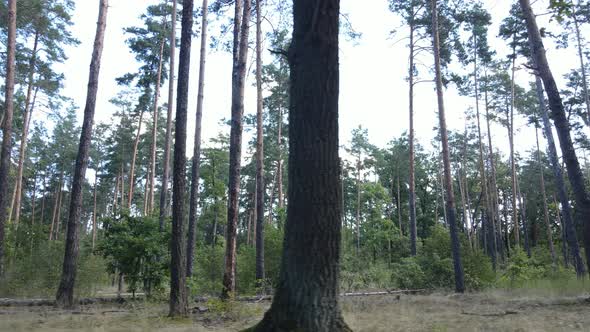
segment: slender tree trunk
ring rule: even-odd
[[[115,185],[113,195],[112,212],[114,218],[116,215],[117,206],[119,190],[119,185],[120,173],[118,173],[115,180]]]
[[[532,255],[531,250],[531,246],[530,244],[531,238],[529,234],[529,229],[526,216],[526,201],[524,196],[522,195],[519,181],[517,176],[518,203],[520,206],[520,214],[522,222],[523,229],[524,243],[525,251],[530,259]]]
[[[437,97],[439,118],[439,124],[442,143],[442,150],[444,170],[444,176],[446,196],[446,207],[452,247],[452,252],[455,276],[455,291],[461,293],[465,291],[464,282],[463,269],[461,261],[461,251],[456,222],[455,217],[455,202],[452,181],[450,158],[444,104],[442,79],[440,59],[440,45],[439,36],[437,0],[432,0],[432,27],[435,69]]]
[[[229,187],[227,218],[225,264],[221,298],[229,298],[235,296],[235,279],[237,230],[239,211],[239,198],[241,163],[244,101],[244,91],[248,45],[249,25],[251,10],[251,2],[237,0],[235,4],[233,64],[232,77],[232,96],[230,142]]]
[[[0,278],[4,277],[4,249],[5,223],[8,215],[7,210],[8,178],[10,170],[11,164],[10,156],[12,148],[12,132],[14,104],[15,66],[16,32],[16,0],[8,0],[7,10],[8,8],[7,37],[7,49],[6,72],[4,101],[5,105],[2,126],[2,133],[3,137],[0,155],[0,189],[0,220]]]
[[[278,286],[271,306],[260,323],[250,330],[257,331],[351,331],[342,318],[338,298],[338,284],[342,214],[340,176],[340,160],[338,154],[338,42],[339,0],[329,0],[312,3],[307,1],[295,0],[294,5],[294,32],[289,54],[291,70],[289,137],[289,183],[302,185],[288,185],[289,199],[283,256]]]
[[[496,233],[494,217],[492,210],[492,206],[486,171],[485,172],[483,139],[482,139],[480,115],[479,100],[478,62],[477,54],[477,50],[474,53],[474,70],[473,68],[474,78],[475,103],[478,137],[479,159],[479,165],[480,179],[485,202],[485,212],[486,218],[485,231],[488,241],[489,246],[486,248],[492,260],[492,265],[495,271],[497,263],[497,252]],[[476,50],[477,48],[477,37],[474,30],[473,35]]]
[[[579,59],[583,91],[584,93],[584,100],[586,107],[586,111],[588,119],[588,124],[590,127],[590,97],[587,80],[586,69],[584,58],[584,52],[582,42],[581,34],[576,6],[572,1],[573,14],[572,12],[576,37],[577,47],[577,51]],[[580,6],[580,1],[578,0],[578,6]]]
[[[542,40],[533,11],[528,0],[519,0],[526,22],[534,63],[543,82],[548,98],[553,120],[559,137],[563,158],[567,168],[569,180],[573,191],[577,209],[580,220],[583,220],[584,230],[583,236],[585,248],[590,248],[590,203],[585,186],[585,180],[580,167],[570,133],[570,128],[556,82],[550,69],[546,56]],[[587,264],[590,264],[590,250],[586,250],[586,256]]]
[[[563,229],[565,238],[573,259],[573,264],[576,270],[577,275],[579,278],[583,277],[586,271],[581,255],[578,242],[578,238],[572,214],[570,203],[564,178],[558,156],[548,112],[544,96],[541,78],[537,75],[536,80],[536,91],[539,104],[539,111],[542,120],[544,132],[548,147],[548,153],[554,176],[558,200],[561,204],[562,217],[564,227]],[[566,259],[566,266],[569,259]],[[567,253],[563,253],[568,257]],[[559,205],[557,207],[559,211]]]
[[[19,157],[17,169],[17,174],[15,186],[16,186],[16,192],[14,210],[15,215],[14,222],[18,226],[20,219],[20,212],[21,208],[23,173],[27,139],[29,129],[30,119],[32,116],[33,107],[31,107],[31,101],[34,82],[34,77],[36,62],[39,37],[38,31],[36,31],[34,39],[33,49],[29,63],[28,83],[27,92],[25,100],[25,109],[23,117],[23,129],[21,135],[21,140],[19,150]]]
[[[201,161],[201,130],[205,77],[205,69],[207,45],[207,15],[208,13],[207,0],[203,0],[202,7],[201,41],[200,46],[200,54],[199,75],[196,116],[193,158],[191,172],[191,178],[189,210],[188,238],[187,243],[187,277],[191,277],[193,273],[194,253],[196,241],[197,208],[198,204],[199,194],[200,165]]]
[[[537,156],[539,168],[540,176],[540,187],[542,195],[543,205],[544,219],[547,235],[548,244],[552,258],[552,262],[554,270],[557,268],[557,259],[554,246],[553,239],[552,231],[549,219],[549,214],[548,209],[546,192],[544,174],[544,170],[539,143],[538,129],[535,125],[535,132],[537,151]]]
[[[55,239],[54,235],[54,231],[57,227],[56,228],[56,223],[58,223],[59,214],[58,212],[60,208],[61,196],[62,196],[63,176],[63,170],[60,174],[60,179],[59,181],[57,193],[55,195],[55,200],[53,212],[52,221],[50,228],[49,239],[50,241]]]
[[[149,186],[148,202],[147,207],[146,216],[147,214],[151,215],[153,210],[154,200],[155,184],[156,162],[157,140],[158,118],[158,104],[160,95],[161,81],[163,61],[164,61],[163,56],[165,41],[163,38],[161,41],[159,56],[159,61],[154,98],[153,113],[152,143],[151,152]]]
[[[277,169],[277,176],[278,200],[278,209],[282,209],[284,206],[284,201],[283,178],[283,165],[282,142],[282,137],[283,115],[283,110],[279,105],[279,114],[278,133],[277,138],[278,146]]]
[[[186,283],[186,261],[185,252],[186,248],[185,203],[186,181],[186,147],[188,94],[193,18],[193,12],[194,4],[193,0],[183,0],[181,39],[181,44],[179,58],[177,98],[175,133],[174,160],[173,185],[172,216],[171,261],[169,316],[173,317],[184,316],[188,315],[188,297]]]
[[[409,193],[410,241],[410,251],[412,256],[417,255],[417,233],[416,212],[415,189],[415,149],[414,145],[415,141],[414,134],[414,38],[415,30],[413,13],[414,15],[414,9],[412,5],[410,11],[413,15],[410,19],[410,36],[409,47],[410,47],[408,76],[409,78]]]
[[[141,131],[143,120],[144,110],[142,109],[139,116],[137,132],[134,143],[131,162],[131,166],[129,176],[129,187],[127,205],[127,209],[131,210],[134,192],[135,182],[135,178],[134,180],[136,161],[137,155],[139,142]]]
[[[74,300],[74,289],[76,277],[76,267],[78,256],[79,247],[78,234],[82,201],[82,188],[85,176],[88,160],[89,149],[92,135],[92,128],[95,111],[101,57],[102,53],[108,6],[108,0],[100,0],[99,7],[99,14],[90,67],[86,102],[79,147],[73,177],[67,228],[67,232],[66,245],[61,280],[56,297],[56,302],[59,307],[72,307],[75,305]]]
[[[562,219],[560,215],[560,211],[559,204],[555,195],[554,194],[553,199],[554,203],[556,207],[556,213],[557,221],[560,227],[562,239],[562,253],[564,262],[564,266],[565,268],[569,268],[569,259],[567,242],[566,227],[562,221]]]
[[[44,218],[45,216],[45,205],[47,189],[46,178],[46,174],[44,171],[43,180],[43,187],[41,205],[41,209],[40,224],[43,225],[45,220]]]
[[[174,98],[175,65],[176,43],[175,31],[176,29],[176,22],[177,0],[172,0],[171,28],[170,31],[170,65],[169,80],[168,103],[166,125],[166,130],[164,156],[164,166],[160,196],[159,209],[159,228],[160,232],[164,232],[164,225],[166,213],[168,190],[168,184],[170,176],[170,161],[172,138],[172,122]]]
[[[518,218],[516,171],[516,163],[514,153],[514,120],[515,98],[515,69],[516,53],[514,45],[512,56],[511,83],[511,95],[509,112],[507,115],[508,132],[509,136],[510,154],[511,175],[512,187],[512,207],[513,205],[512,215],[514,226],[515,247],[520,247],[520,226]]]
[[[397,205],[398,221],[398,225],[400,229],[400,232],[403,236],[402,221],[402,208],[401,197],[400,180],[399,169],[398,167],[397,182],[397,193],[396,197]]]
[[[98,176],[98,172],[95,172],[95,178],[93,192],[93,206],[92,233],[92,248],[94,251],[96,239],[97,233],[97,188]]]
[[[356,252],[358,256],[360,249],[360,216],[361,194],[360,175],[361,163],[360,159],[360,155],[358,156],[357,165],[357,175],[356,182],[357,190],[356,223]]]
[[[261,24],[262,20],[261,5],[261,0],[256,0],[256,75],[257,101],[257,125],[256,168],[256,237],[256,280],[260,282],[265,279],[264,260],[264,196],[265,192],[264,177],[264,159],[263,124],[263,107],[262,84],[262,29]],[[280,167],[281,164],[279,159],[277,177],[279,177]],[[279,206],[281,204],[282,196],[279,194]],[[279,150],[280,148],[280,140],[279,142]],[[279,193],[281,192],[279,187]]]

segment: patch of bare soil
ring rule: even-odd
[[[356,331],[542,331],[590,331],[590,299],[588,295],[577,297],[554,296],[550,297],[536,296],[518,296],[500,293],[483,293],[462,295],[448,294],[412,295],[392,295],[342,298],[342,305],[346,321]],[[262,316],[270,302],[246,303],[235,303],[222,309],[206,303],[193,304],[190,318],[179,320],[167,318],[167,305],[139,302],[83,305],[73,311],[60,310],[50,306],[26,307],[0,307],[0,331],[167,331],[171,332],[190,331],[237,331],[255,324]]]

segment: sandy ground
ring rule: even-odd
[[[341,300],[346,322],[356,331],[590,331],[590,295],[576,296],[554,295],[546,296],[499,292],[460,295],[448,294],[413,295],[348,298]],[[167,305],[138,302],[121,305],[103,305],[83,306],[75,311],[63,311],[50,307],[0,307],[0,331],[175,331],[236,331],[255,324],[261,317],[269,303],[238,303],[225,310],[213,307],[207,308],[207,304],[195,304],[190,318],[182,320],[172,320],[166,317]],[[207,313],[198,312],[197,305],[201,311],[209,309]]]

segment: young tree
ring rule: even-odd
[[[531,55],[537,71],[543,82],[549,102],[549,106],[555,126],[557,130],[563,157],[568,173],[568,177],[573,191],[580,220],[583,220],[584,230],[583,238],[586,250],[586,256],[587,264],[590,264],[590,224],[590,201],[585,186],[585,180],[580,167],[570,133],[570,128],[556,82],[551,71],[546,55],[540,32],[529,0],[519,0],[526,22],[529,39],[531,46]]]
[[[439,120],[439,124],[442,143],[442,152],[444,172],[444,179],[446,202],[446,208],[452,246],[452,250],[455,278],[455,291],[461,293],[465,290],[464,281],[463,269],[461,261],[461,251],[455,215],[455,203],[451,172],[450,157],[446,124],[441,68],[440,47],[438,17],[437,0],[431,0],[433,46],[434,50],[434,61]]]
[[[92,129],[94,118],[101,60],[108,7],[108,0],[100,0],[97,26],[90,66],[86,103],[84,111],[84,117],[73,179],[68,218],[66,244],[61,279],[56,298],[57,306],[69,308],[74,307],[74,289],[77,267],[76,267],[79,249],[78,232],[82,199],[82,188],[85,178],[85,174],[87,166],[89,150],[92,134]]]
[[[4,188],[0,192],[0,278],[4,277],[4,252],[5,222],[8,216],[7,207],[7,195],[9,194],[8,185],[8,177],[10,170],[11,162],[10,157],[12,146],[12,128],[14,104],[15,64],[16,34],[16,0],[8,0],[8,32],[6,69],[4,110],[2,128],[3,137],[0,155],[0,188]]]
[[[189,214],[187,253],[187,277],[192,276],[193,272],[194,254],[196,238],[197,207],[199,198],[199,185],[201,157],[201,129],[203,102],[204,96],[205,70],[207,39],[207,17],[208,13],[207,0],[203,0],[202,7],[202,19],[200,53],[199,75],[195,131],[193,157],[191,171],[191,186],[190,191]]]
[[[235,294],[235,285],[237,233],[239,210],[239,196],[243,123],[245,73],[248,50],[248,40],[251,9],[251,0],[235,0],[233,55],[232,85],[231,127],[230,134],[230,148],[229,191],[227,215],[226,241],[225,264],[221,297],[228,298]]]
[[[179,59],[176,114],[174,156],[173,189],[171,251],[169,317],[187,316],[188,300],[186,282],[186,261],[185,252],[186,248],[185,205],[186,179],[186,149],[188,92],[193,19],[193,10],[194,4],[193,0],[183,0],[181,38]]]

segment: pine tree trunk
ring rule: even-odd
[[[356,213],[356,252],[358,256],[360,249],[360,209],[361,201],[360,170],[361,168],[360,153],[357,160],[357,175],[356,182],[357,190]]]
[[[159,228],[160,232],[164,232],[164,226],[166,214],[168,190],[168,186],[170,175],[170,161],[172,138],[172,122],[174,98],[175,65],[176,41],[175,33],[176,27],[176,22],[177,0],[172,0],[172,6],[171,25],[170,34],[170,62],[168,101],[166,125],[165,147],[164,150],[164,167],[160,194],[159,211]]]
[[[481,127],[479,101],[478,63],[477,50],[474,53],[474,80],[475,102],[476,117],[478,136],[479,159],[478,161],[479,165],[480,179],[485,202],[485,213],[486,217],[485,224],[486,228],[485,232],[488,240],[488,248],[486,248],[491,258],[493,269],[496,270],[497,260],[497,252],[496,233],[494,217],[492,210],[492,206],[490,194],[488,187],[487,175],[485,171],[484,156],[483,149],[484,151]],[[476,50],[477,49],[477,37],[474,30],[473,35]]]
[[[562,218],[565,243],[566,243],[570,250],[577,276],[580,278],[587,272],[581,256],[576,228],[573,220],[571,208],[563,173],[560,165],[547,107],[546,106],[541,78],[537,75],[536,80],[536,90],[544,132],[548,147],[548,153],[554,176],[558,200],[561,204]],[[569,261],[567,252],[564,252],[565,258],[565,264],[567,267]],[[556,205],[558,210],[559,216],[559,205]]]
[[[70,204],[68,218],[66,245],[61,279],[56,298],[56,304],[61,307],[66,307],[70,308],[74,306],[74,289],[76,277],[76,267],[78,256],[79,247],[78,234],[82,201],[82,189],[85,178],[85,174],[88,162],[89,149],[92,135],[92,129],[95,110],[101,57],[102,53],[108,6],[108,0],[100,0],[99,7],[99,14],[90,67],[86,102],[79,147],[74,172],[70,197]]]
[[[63,176],[63,170],[60,174],[60,176],[57,193],[55,195],[54,207],[53,211],[52,220],[50,228],[49,239],[50,241],[55,239],[54,235],[54,231],[57,227],[56,228],[56,223],[58,223],[58,212],[60,208],[61,196],[62,196]]]
[[[221,297],[225,299],[235,296],[235,280],[237,228],[239,213],[239,198],[241,163],[244,99],[244,90],[248,49],[248,40],[251,9],[251,1],[243,1],[237,0],[235,4],[233,65],[232,76],[232,96],[230,142],[229,178],[226,241],[225,264]]]
[[[522,222],[523,229],[524,243],[525,250],[529,259],[532,256],[530,243],[531,239],[529,233],[529,229],[526,216],[526,202],[525,198],[522,194],[520,188],[520,184],[517,176],[518,203],[520,207],[520,214]]]
[[[46,178],[46,174],[44,171],[43,180],[43,187],[41,205],[41,209],[40,224],[43,225],[45,220],[44,218],[45,216],[45,205],[47,189]]]
[[[265,192],[264,177],[264,158],[263,125],[263,107],[262,84],[262,29],[261,27],[262,17],[260,0],[256,0],[255,4],[256,8],[256,77],[257,99],[257,115],[256,166],[256,237],[256,280],[260,282],[265,279],[264,260],[264,196]],[[282,195],[279,195],[279,206],[281,205]],[[279,160],[278,167],[278,174],[281,165]]]
[[[509,113],[507,113],[507,121],[510,151],[510,164],[511,170],[512,192],[512,215],[514,226],[514,230],[515,245],[518,249],[520,245],[520,226],[518,218],[516,171],[516,163],[514,153],[514,120],[515,98],[515,68],[516,54],[515,47],[514,45],[512,56],[511,81],[511,96]]]
[[[160,94],[163,60],[164,62],[163,55],[165,41],[164,38],[161,42],[159,54],[159,62],[155,89],[153,111],[152,145],[151,150],[150,170],[149,185],[149,192],[147,196],[147,206],[145,215],[151,215],[153,210],[154,200],[155,181],[156,165],[157,138],[158,120],[158,105]]]
[[[574,5],[572,0],[572,5],[573,11],[572,16],[573,18],[576,37],[577,47],[577,51],[579,59],[582,84],[584,95],[584,100],[586,108],[587,118],[588,124],[590,127],[590,96],[589,92],[588,87],[585,62],[584,61],[584,53],[579,23],[578,16],[576,9],[576,5]],[[578,6],[580,6],[580,1],[578,0]]]
[[[112,211],[113,217],[113,219],[116,215],[117,206],[119,190],[119,185],[120,173],[118,173],[115,180],[115,185],[113,195]]]
[[[127,205],[127,209],[131,210],[134,192],[135,182],[135,178],[134,180],[136,161],[137,155],[139,142],[141,131],[143,120],[144,110],[142,109],[139,116],[137,132],[134,142],[133,150],[132,154],[131,165],[129,176],[129,187]]]
[[[545,184],[544,173],[544,169],[540,149],[538,131],[538,127],[535,126],[535,132],[537,151],[537,159],[539,167],[540,177],[540,187],[542,195],[543,204],[544,220],[545,225],[547,234],[547,239],[552,259],[553,269],[556,270],[557,266],[557,260],[553,240],[552,230],[550,225],[548,208]]]
[[[193,12],[194,4],[193,0],[183,0],[181,38],[181,42],[179,58],[177,97],[175,132],[174,159],[173,186],[171,248],[169,317],[187,316],[188,312],[188,298],[186,280],[186,259],[185,252],[186,248],[185,203],[186,181],[186,150],[188,93],[190,66],[191,43],[193,22]]]
[[[416,256],[417,252],[417,233],[416,212],[415,189],[415,149],[414,145],[415,141],[414,134],[414,35],[415,31],[414,24],[414,9],[412,4],[410,11],[413,15],[410,19],[410,38],[409,45],[410,49],[409,60],[409,68],[408,72],[409,76],[409,143],[409,209],[410,223],[409,227],[410,239],[410,252],[412,256]]]
[[[560,214],[559,204],[555,195],[554,194],[553,199],[554,203],[556,207],[556,213],[557,221],[560,227],[562,240],[562,254],[564,262],[564,266],[565,268],[569,268],[569,260],[566,231],[566,227],[562,221]]]
[[[96,239],[97,233],[97,188],[98,172],[95,172],[95,176],[93,192],[93,204],[92,225],[92,248],[94,251]]]
[[[519,0],[526,22],[534,63],[543,82],[549,102],[549,106],[559,139],[563,158],[567,168],[568,176],[574,195],[578,215],[584,226],[583,237],[585,248],[590,248],[590,201],[587,194],[585,186],[585,180],[580,167],[570,133],[570,128],[556,82],[550,69],[546,56],[542,40],[533,11],[528,0]],[[586,250],[586,256],[587,264],[590,264],[590,250]]]
[[[198,90],[195,129],[193,157],[192,163],[189,210],[188,238],[187,243],[187,277],[191,277],[193,273],[194,253],[196,241],[197,208],[198,204],[199,194],[200,165],[201,159],[201,131],[202,115],[204,94],[205,72],[207,37],[207,15],[208,13],[207,0],[203,0],[202,7],[201,41],[200,46],[200,56]]]
[[[446,123],[443,93],[442,77],[440,59],[440,49],[437,2],[439,0],[432,0],[432,27],[436,84],[440,131],[442,143],[442,149],[444,172],[444,177],[446,196],[446,208],[451,240],[455,279],[455,291],[461,293],[465,291],[463,269],[461,261],[461,251],[456,222],[455,217],[455,203],[451,171],[450,156]]]
[[[5,105],[2,126],[2,133],[3,137],[0,155],[0,189],[0,220],[0,278],[4,276],[4,251],[5,223],[8,215],[7,208],[8,178],[10,172],[11,162],[10,158],[12,147],[12,132],[14,104],[15,66],[16,32],[16,0],[8,0],[7,10],[8,8],[7,37],[7,49],[6,72],[4,101]]]
[[[338,284],[342,212],[338,134],[338,91],[339,87],[338,44],[339,0],[328,0],[316,2],[312,5],[307,1],[295,0],[294,5],[294,27],[292,43],[289,52],[289,61],[291,69],[289,136],[290,147],[288,172],[289,182],[301,185],[288,185],[289,203],[287,209],[287,219],[280,277],[271,307],[258,325],[249,330],[254,331],[351,331],[342,318],[338,298]]]
[[[16,192],[14,210],[15,216],[14,221],[17,227],[20,220],[20,212],[21,208],[23,173],[27,139],[29,129],[30,119],[32,116],[33,107],[31,107],[31,101],[34,82],[34,77],[36,62],[39,37],[38,31],[35,32],[34,42],[31,57],[29,61],[28,86],[25,100],[23,120],[23,129],[21,135],[21,140],[19,150],[19,156],[17,170],[17,175],[15,183],[16,188]]]

